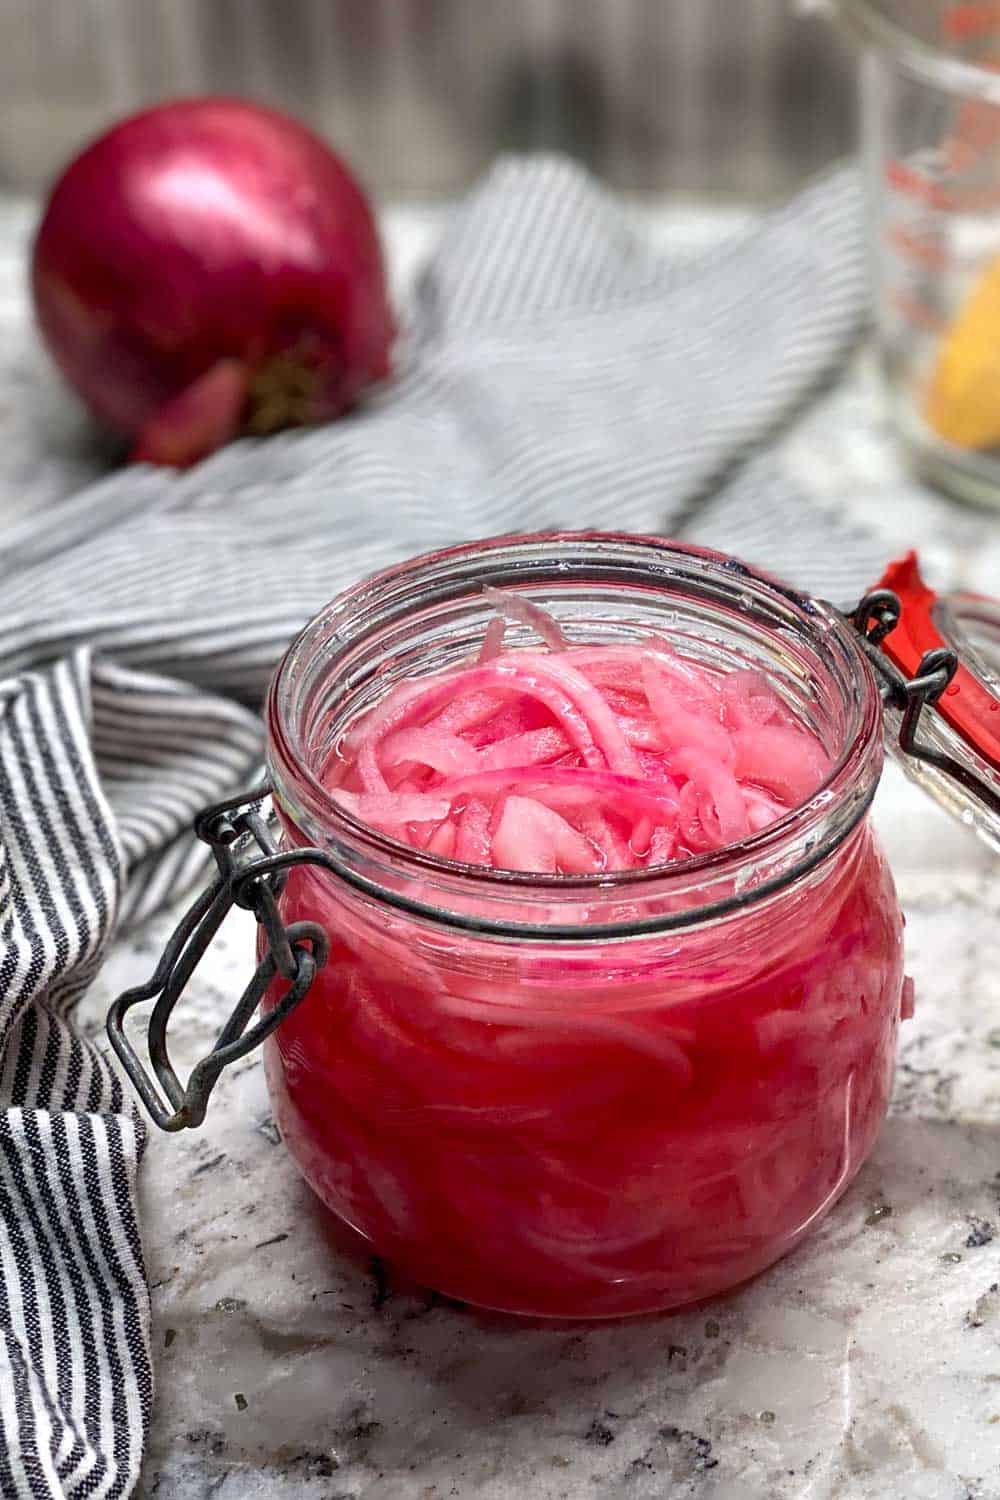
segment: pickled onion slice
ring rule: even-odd
[[[650,1026],[636,1020],[593,1013],[571,1012],[558,1020],[549,1012],[535,1010],[521,1003],[505,1004],[502,999],[486,1003],[443,992],[438,997],[439,1008],[446,1014],[487,1022],[493,1026],[503,1025],[548,1033],[553,1057],[566,1042],[576,1039],[601,1040],[647,1056],[667,1069],[676,1084],[685,1087],[690,1084],[693,1070],[683,1043],[694,1041],[693,1032],[664,1026],[660,1020]],[[524,1051],[523,1039],[516,1038]]]
[[[561,688],[578,713],[585,719],[593,745],[602,753],[608,768],[635,776],[639,771],[639,764],[622,731],[620,723],[597,689],[569,663],[561,659],[557,661],[523,651],[510,654],[521,659],[518,665],[527,669],[526,685],[532,682],[540,697],[539,687],[550,683]]]
[[[506,632],[506,623],[503,618],[497,617],[492,620],[487,627],[477,660],[480,665],[493,660],[500,654]]]
[[[493,857],[498,867],[514,870],[574,874],[601,872],[605,861],[590,841],[553,809],[536,800],[512,794],[506,798],[492,844]]]
[[[470,798],[457,820],[457,830],[455,858],[469,864],[491,865],[492,861],[491,845],[489,836],[490,810],[486,804],[475,798]]]
[[[778,705],[775,694],[762,673],[755,670],[740,670],[727,675],[721,685],[724,721],[731,727],[738,729],[753,728],[771,721],[775,716]]]
[[[457,840],[457,831],[455,825],[445,820],[433,832],[427,842],[426,847],[428,851],[445,858],[454,857]]]
[[[485,690],[466,692],[451,700],[430,722],[432,727],[447,732],[459,733],[473,731],[493,718],[506,696],[498,691]]]
[[[737,731],[732,737],[734,771],[740,780],[752,783],[769,791],[784,803],[786,808],[798,805],[817,789],[829,770],[829,760],[818,741],[804,731],[777,725],[761,725],[754,729]]]
[[[817,791],[830,769],[830,759],[816,735],[798,720],[762,670],[717,671],[679,654],[655,636],[615,645],[571,644],[544,610],[511,592],[486,590],[500,614],[489,623],[477,660],[420,679],[401,681],[344,736],[325,779],[335,800],[359,820],[441,858],[501,869],[550,874],[583,875],[659,866],[743,840],[762,831]],[[505,648],[504,616],[528,624],[548,648]]]
[[[649,865],[654,866],[667,863],[673,856],[676,845],[676,838],[674,832],[662,826],[653,828],[650,838],[646,861]]]
[[[407,761],[415,761],[443,775],[457,775],[476,769],[479,761],[476,752],[460,737],[443,730],[411,728],[399,731],[384,745],[383,766],[394,766]]]
[[[698,751],[682,750],[676,755],[675,762],[678,769],[688,776],[697,793],[699,818],[702,825],[709,833],[714,845],[736,842],[749,833],[749,820],[744,796],[735,776],[727,766]]]
[[[486,798],[495,798],[498,794],[515,789],[538,799],[559,810],[592,806],[602,801],[637,813],[646,812],[668,817],[676,811],[676,799],[668,789],[605,771],[591,771],[583,767],[521,766],[481,772],[457,778],[450,785],[449,790],[458,797],[466,793]]]
[[[371,794],[356,794],[337,788],[333,793],[335,800],[361,822],[369,824],[373,827],[387,829],[409,822],[441,822],[449,816],[452,804],[445,796],[401,793]]]
[[[567,642],[556,620],[546,611],[518,594],[487,586],[483,590],[483,594],[501,615],[506,615],[530,626],[552,651],[561,652],[567,650]]]
[[[509,739],[499,740],[483,748],[478,757],[478,768],[485,770],[496,770],[533,765],[556,759],[570,751],[569,743],[561,731],[554,728],[544,728],[513,735]]]
[[[711,712],[701,712],[688,706],[683,691],[678,692],[676,683],[664,672],[662,660],[647,654],[643,656],[641,667],[647,700],[657,721],[665,750],[676,752],[685,749],[698,750],[720,762],[731,764],[734,754],[730,736]]]
[[[609,816],[595,806],[581,810],[577,820],[581,830],[600,853],[603,861],[603,869],[611,871],[633,868],[639,863],[630,841],[614,828]]]

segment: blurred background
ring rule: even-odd
[[[144,103],[168,96],[216,91],[248,94],[309,119],[344,152],[376,195],[398,197],[446,196],[465,186],[500,150],[549,147],[570,151],[617,188],[643,193],[694,192],[765,201],[786,192],[809,173],[852,147],[854,76],[849,46],[810,0],[359,0],[0,0],[3,46],[0,50],[0,187],[31,192],[44,186],[84,140]]]
[[[0,0],[0,215],[0,332],[24,321],[23,269],[29,233],[48,187],[84,144],[145,105],[187,95],[232,94],[278,107],[314,126],[342,155],[380,205],[395,295],[401,296],[440,229],[440,213],[504,152],[549,150],[570,155],[639,207],[660,241],[688,233],[692,249],[749,221],[759,207],[785,199],[815,173],[863,147],[871,320],[889,413],[919,474],[961,497],[1000,506],[1000,413],[994,368],[1000,330],[1000,6],[993,0]],[[49,462],[27,439],[15,475]],[[10,377],[30,386],[28,346]]]

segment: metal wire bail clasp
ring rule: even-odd
[[[892,589],[880,587],[866,594],[847,617],[859,636],[861,646],[879,681],[883,702],[899,712],[898,745],[902,752],[916,761],[923,762],[950,777],[994,813],[1000,812],[1000,797],[986,779],[955,756],[918,737],[917,733],[924,710],[938,702],[955,675],[960,661],[956,651],[949,646],[937,646],[924,652],[914,675],[908,676],[897,667],[881,649],[882,643],[899,624],[902,614],[901,599]]]
[[[165,1132],[197,1127],[203,1122],[210,1094],[222,1070],[263,1042],[305,997],[316,973],[327,961],[329,942],[322,927],[306,920],[284,926],[277,906],[288,865],[302,862],[303,851],[279,851],[259,807],[271,792],[267,785],[204,810],[196,820],[195,831],[213,850],[218,870],[217,878],[193,903],[175,929],[150,980],[123,993],[115,1001],[108,1016],[107,1029],[111,1045],[154,1122]],[[253,912],[264,936],[265,954],[208,1055],[196,1064],[184,1088],[169,1059],[166,1034],[169,1018],[197,965],[234,904]],[[125,1033],[124,1020],[132,1006],[156,998],[147,1029],[147,1047],[153,1073],[148,1070]],[[247,1030],[252,1017],[271,982],[279,975],[289,987],[268,1015]]]

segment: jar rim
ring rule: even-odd
[[[866,816],[881,772],[881,699],[874,675],[847,621],[832,605],[799,593],[772,576],[718,552],[656,536],[600,531],[549,531],[488,538],[422,554],[373,574],[344,590],[310,620],[290,644],[272,676],[267,700],[268,758],[276,806],[305,837],[335,851],[321,862],[359,892],[434,923],[499,936],[585,941],[659,932],[698,924],[755,904],[811,872],[835,851]],[[332,618],[352,606],[366,607],[375,593],[395,589],[406,594],[420,577],[460,564],[476,566],[505,556],[511,562],[526,551],[543,549],[548,566],[521,574],[521,581],[537,581],[539,573],[561,566],[550,554],[561,547],[575,554],[591,549],[597,563],[604,548],[644,554],[668,573],[673,563],[715,571],[733,591],[751,586],[797,615],[803,634],[810,625],[817,641],[837,642],[859,695],[856,733],[847,738],[823,783],[805,800],[764,829],[743,840],[653,868],[571,875],[512,871],[462,863],[412,847],[359,821],[335,800],[310,763],[308,751],[289,723],[286,710],[303,655],[330,643]],[[592,926],[528,923],[476,917],[409,897],[360,873],[358,855],[388,858],[414,879],[438,876],[484,892],[521,889],[555,898],[598,894],[633,899],[653,893],[665,896],[683,884],[735,876],[741,868],[764,860],[797,841],[802,850],[776,878],[749,884],[730,898],[700,903],[648,919]],[[326,662],[326,672],[336,670],[336,653]]]

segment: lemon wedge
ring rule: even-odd
[[[990,263],[965,300],[942,340],[925,399],[925,418],[932,429],[947,442],[969,449],[985,449],[1000,445],[1000,255]]]

